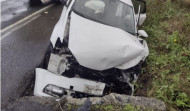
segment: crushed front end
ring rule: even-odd
[[[103,96],[108,94],[112,92],[123,94],[131,94],[134,89],[134,87],[133,82],[136,81],[141,70],[142,63],[140,63],[134,67],[125,70],[121,70],[117,68],[112,68],[105,70],[101,71],[90,69],[80,65],[75,58],[67,46],[66,46],[59,42],[59,39],[56,44],[55,48],[54,48],[50,45],[46,53],[43,61],[40,67],[42,68],[36,68],[36,78],[35,82],[34,95],[37,96],[54,96],[56,97],[71,96],[75,98],[89,97],[98,96]]]
[[[94,21],[79,14],[74,10],[72,10],[72,6],[75,2],[73,0],[68,8],[69,9],[63,9],[63,11],[59,21],[56,25],[53,32],[50,40],[51,42],[47,50],[43,61],[40,68],[36,68],[36,78],[34,91],[34,95],[39,96],[56,96],[60,97],[67,96],[71,96],[77,98],[97,96],[103,96],[112,92],[116,93],[125,94],[132,94],[134,90],[134,83],[137,79],[141,71],[142,65],[149,53],[148,47],[146,41],[142,39],[137,36],[117,27],[111,26]],[[131,8],[127,4],[126,7]],[[133,26],[135,23],[132,23]]]

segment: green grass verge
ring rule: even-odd
[[[107,105],[93,105],[90,107],[90,111],[154,111],[153,109],[149,108],[142,107],[138,106],[130,105],[132,104],[120,105],[115,105],[109,104]],[[63,109],[67,111],[75,111],[81,106],[73,105],[68,105],[63,108]]]
[[[168,106],[168,108],[181,109],[190,108],[190,8],[183,5],[180,1],[176,0],[170,1],[172,0],[147,0],[147,20],[142,28],[147,32],[149,36],[146,40],[149,46],[150,54],[146,61],[147,65],[143,70],[143,75],[139,78],[141,86],[146,88],[139,88],[138,91],[144,91],[145,96],[154,97],[163,100]]]

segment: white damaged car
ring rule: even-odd
[[[123,94],[131,94],[134,88],[133,81],[136,81],[141,70],[142,63],[145,60],[149,53],[148,47],[146,41],[142,39],[148,37],[145,31],[141,30],[138,30],[138,24],[142,24],[146,17],[146,2],[142,0],[69,0],[65,2],[64,7],[60,18],[54,29],[50,40],[50,44],[47,50],[43,61],[40,68],[36,68],[36,77],[35,82],[34,95],[39,96],[55,96],[59,97],[66,96],[71,96],[76,98],[93,96],[102,96],[111,92]]]

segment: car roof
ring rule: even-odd
[[[132,1],[130,0],[119,0],[122,2],[127,4],[131,6],[133,6]]]

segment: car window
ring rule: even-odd
[[[133,12],[133,8],[130,6],[118,0],[76,0],[76,1],[73,7],[73,10],[80,15],[85,17],[86,18],[111,26],[122,29],[130,33],[135,34],[135,22]]]

